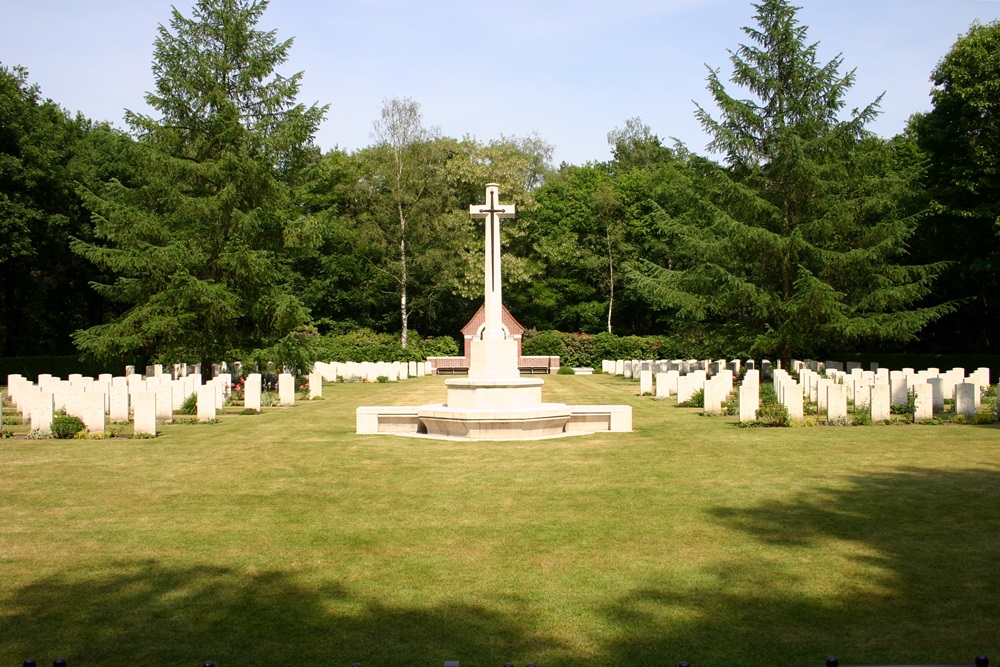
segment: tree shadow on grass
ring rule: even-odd
[[[821,665],[826,655],[838,655],[844,664],[970,663],[977,652],[1000,658],[1000,474],[995,468],[954,471],[903,469],[894,472],[856,477],[781,500],[746,508],[719,507],[709,513],[724,527],[751,537],[702,573],[695,582],[653,581],[620,597],[604,611],[621,628],[620,639],[605,647],[602,664],[661,665],[687,660],[697,667],[713,665]]]
[[[358,660],[367,665],[435,665],[449,659],[471,660],[473,664],[498,664],[507,659],[527,658],[558,646],[557,641],[536,634],[530,627],[478,605],[460,604],[417,609],[395,608],[357,597],[338,584],[318,590],[298,583],[292,576],[281,572],[247,573],[219,567],[172,568],[155,561],[116,563],[113,572],[90,575],[73,571],[28,585],[0,602],[0,664],[17,664],[31,656],[46,664],[56,657],[64,657],[72,667],[109,667],[143,665],[195,666],[210,658],[220,667],[264,665],[349,665]]]

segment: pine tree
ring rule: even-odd
[[[72,248],[111,276],[111,280],[93,285],[103,296],[123,303],[123,313],[114,320],[76,333],[75,342],[82,351],[105,358],[136,352],[166,361],[215,360],[276,344],[306,322],[308,314],[289,286],[286,246],[304,237],[308,219],[295,212],[293,192],[299,174],[315,153],[310,144],[326,108],[296,104],[302,73],[285,78],[275,72],[287,59],[292,40],[279,42],[274,33],[255,29],[268,4],[266,0],[198,0],[189,19],[174,9],[169,29],[161,25],[154,46],[155,91],[145,97],[158,116],[126,113],[146,175],[139,185],[110,181],[101,188],[81,192],[94,214],[96,242],[75,241]]]
[[[652,304],[675,309],[683,328],[715,346],[719,353],[777,357],[784,360],[878,340],[906,341],[913,339],[924,325],[950,309],[949,305],[913,309],[912,305],[927,294],[940,265],[900,265],[916,221],[903,207],[913,177],[895,157],[891,144],[871,135],[864,126],[878,114],[878,100],[842,119],[845,93],[854,82],[854,71],[840,75],[841,56],[821,65],[815,44],[806,44],[806,30],[786,0],[768,0],[755,5],[757,26],[743,28],[752,42],[731,53],[732,81],[752,95],[746,100],[729,93],[715,70],[708,75],[708,88],[722,115],[717,119],[699,105],[696,115],[711,138],[710,149],[724,156],[725,166],[689,154],[685,169],[678,169],[672,210],[660,210],[660,223],[675,252],[671,267],[642,264],[632,275]]]

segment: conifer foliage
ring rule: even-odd
[[[711,138],[710,149],[724,156],[725,166],[688,154],[675,180],[674,205],[659,212],[661,228],[674,254],[668,267],[641,262],[631,275],[651,303],[674,310],[683,329],[713,333],[730,354],[772,355],[784,359],[837,348],[858,340],[910,340],[927,323],[949,309],[949,305],[913,309],[912,304],[927,294],[940,265],[903,265],[907,242],[917,221],[905,211],[904,201],[912,178],[889,145],[864,130],[878,112],[878,100],[842,119],[846,92],[854,82],[854,71],[840,75],[841,56],[823,64],[796,18],[796,9],[784,0],[766,0],[756,6],[756,27],[743,28],[751,42],[730,53],[733,83],[751,94],[746,100],[728,92],[717,70],[710,70],[707,86],[720,113],[717,119],[699,105],[696,114]]]
[[[135,184],[112,181],[81,193],[94,215],[96,241],[75,240],[72,248],[107,273],[109,280],[93,285],[102,295],[122,304],[119,317],[75,334],[79,349],[104,358],[136,352],[165,359],[221,359],[245,350],[272,347],[307,321],[307,312],[289,286],[289,246],[307,237],[308,220],[294,211],[294,188],[301,172],[314,153],[310,144],[326,108],[295,103],[302,73],[286,77],[276,71],[287,59],[292,40],[279,42],[274,32],[255,28],[268,5],[266,0],[198,0],[187,18],[174,8],[169,28],[161,25],[154,46],[155,90],[145,97],[158,116],[126,113],[144,174]]]

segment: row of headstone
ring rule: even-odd
[[[954,400],[955,412],[970,418],[974,416],[980,404],[982,391],[990,385],[989,369],[982,366],[967,376],[964,369],[956,368],[943,372],[935,368],[918,371],[908,368],[897,371],[877,367],[864,372],[858,364],[849,368],[848,372],[827,365],[823,373],[804,365],[798,372],[798,382],[783,370],[775,371],[774,384],[778,399],[788,409],[790,419],[803,420],[802,405],[805,400],[816,404],[818,413],[825,414],[828,423],[836,423],[847,420],[847,402],[853,402],[856,409],[867,408],[874,423],[891,419],[892,405],[907,405],[912,394],[915,421],[933,418],[934,414],[943,410],[945,399]]]
[[[95,378],[74,374],[65,380],[46,374],[39,375],[37,384],[15,373],[7,377],[8,397],[26,422],[35,430],[50,433],[55,414],[62,411],[83,421],[88,432],[104,432],[108,422],[127,422],[134,419],[134,432],[155,435],[157,422],[172,422],[174,414],[193,393],[197,395],[197,416],[200,421],[215,420],[217,409],[224,405],[232,390],[232,376],[226,372],[221,372],[204,384],[199,373],[182,374],[177,380],[170,374],[143,376],[130,372],[124,376],[101,375]],[[245,406],[260,411],[262,388],[261,374],[253,373],[248,376],[244,384]],[[295,403],[294,376],[284,373],[279,376],[279,403],[288,405]],[[322,395],[322,375],[315,373],[310,375],[310,398]]]
[[[731,372],[734,376],[738,376],[743,368],[758,370],[766,380],[770,378],[772,365],[769,360],[763,360],[759,369],[755,360],[749,360],[744,363],[740,360],[700,360],[696,359],[652,360],[602,360],[601,367],[604,373],[622,376],[628,379],[641,379],[642,370],[649,370],[655,375],[675,371],[681,376],[700,371],[704,371],[707,377],[712,377],[726,371]]]
[[[314,364],[313,372],[323,380],[333,382],[349,380],[377,383],[379,377],[385,377],[391,382],[401,381],[416,377],[422,377],[429,374],[429,365],[425,362],[418,362],[414,361],[406,362],[398,361],[394,362],[318,362]],[[310,380],[310,388],[315,384]]]
[[[848,419],[848,402],[869,408],[873,422],[890,419],[892,405],[906,404],[913,393],[916,421],[927,419],[943,409],[945,399],[955,400],[955,413],[971,417],[979,407],[983,390],[990,385],[990,369],[982,366],[966,376],[965,369],[957,368],[945,371],[935,368],[918,371],[912,368],[891,370],[873,362],[867,371],[857,362],[794,360],[791,367],[797,371],[799,380],[795,381],[787,371],[763,359],[759,369],[753,359],[743,364],[738,360],[678,360],[603,360],[603,372],[640,380],[640,395],[655,394],[656,398],[676,397],[678,403],[686,402],[699,390],[704,391],[705,413],[716,414],[722,411],[721,405],[733,390],[733,378],[745,367],[746,372],[740,388],[740,421],[754,421],[759,405],[759,383],[762,378],[773,381],[780,402],[788,409],[790,418],[801,421],[804,417],[804,402],[815,403],[828,422],[837,423]]]

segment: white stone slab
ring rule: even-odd
[[[279,374],[279,402],[283,405],[295,405],[295,378],[291,374],[285,373]]]
[[[156,405],[157,401],[155,392],[150,391],[136,392],[132,397],[133,401],[134,415],[134,432],[137,434],[147,434],[155,436],[157,432],[157,414]]]
[[[722,413],[722,404],[724,397],[723,395],[725,387],[725,383],[716,377],[705,381],[703,394],[704,400],[704,410],[705,414],[718,415]]]
[[[129,408],[129,398],[128,385],[121,383],[112,383],[109,399],[109,418],[111,422],[128,422],[130,417]]]
[[[260,411],[261,407],[261,399],[262,377],[260,373],[253,373],[248,375],[244,384],[244,408]]]
[[[891,415],[890,389],[888,384],[884,383],[878,383],[871,386],[870,410],[872,422],[878,422],[890,419]]]
[[[782,401],[788,412],[789,419],[800,422],[804,419],[804,389],[802,385],[796,382],[790,382],[785,384]]]
[[[759,385],[753,382],[749,383],[745,382],[740,386],[739,399],[739,422],[751,422],[756,420],[759,407]]]
[[[911,390],[914,396],[915,406],[914,420],[918,422],[922,420],[934,418],[934,391],[932,385],[926,382],[912,385]]]
[[[653,374],[651,369],[640,370],[640,385],[639,394],[642,396],[653,393]]]
[[[312,373],[308,375],[309,393],[309,399],[311,400],[315,398],[322,398],[323,394],[323,378],[321,374],[317,373]]]
[[[835,424],[847,419],[847,408],[846,389],[843,384],[832,383],[826,386],[826,402],[827,422]]]
[[[199,422],[211,421],[216,419],[216,414],[218,406],[218,389],[212,384],[201,385],[197,390],[197,418]]]
[[[907,377],[905,373],[901,371],[890,371],[890,390],[891,394],[890,399],[893,405],[906,405],[908,401],[908,386]]]
[[[31,429],[47,433],[51,433],[52,423],[55,415],[53,394],[48,391],[40,391],[37,396],[33,398],[33,405],[31,411]]]
[[[157,397],[156,403],[157,415],[157,419],[167,422],[173,422],[173,388],[168,384],[166,385],[160,384],[153,389]],[[155,376],[158,377],[168,377],[166,376]]]
[[[81,418],[84,423],[88,433],[103,433],[106,429],[105,394],[98,392],[89,392],[84,395],[83,404],[83,417]]]
[[[827,411],[827,404],[829,388],[834,384],[830,379],[820,378],[816,382],[816,394],[817,412],[822,413]]]
[[[956,385],[955,392],[955,413],[963,415],[971,419],[976,413],[975,395],[978,391],[978,384],[964,382]]]

